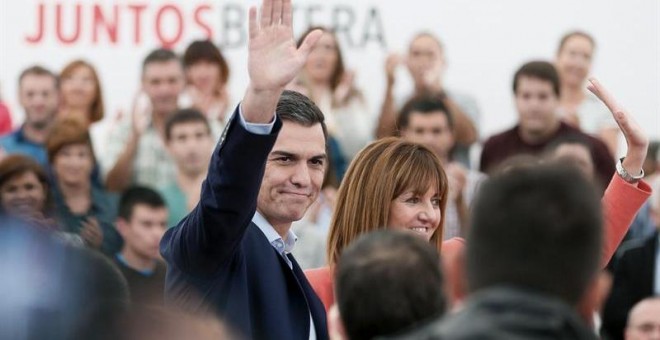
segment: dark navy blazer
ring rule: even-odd
[[[248,132],[239,121],[238,112],[235,112],[212,156],[207,177],[202,186],[200,202],[177,226],[168,230],[161,241],[160,250],[168,265],[166,285],[166,300],[178,306],[195,310],[212,310],[235,330],[250,339],[309,339],[311,314],[318,339],[328,339],[325,310],[292,255],[287,255],[293,264],[293,271],[258,227],[251,220],[256,211],[257,197],[264,173],[266,160],[283,125],[278,117],[270,135],[259,135]]]

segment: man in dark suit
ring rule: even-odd
[[[623,339],[629,312],[640,301],[648,297],[660,294],[660,232],[656,231],[655,235],[642,240],[634,240],[624,246],[623,253],[614,266],[612,291],[605,305],[603,313],[603,326],[602,331],[605,338],[610,339]],[[651,198],[651,217],[657,228],[660,228],[660,177],[656,177],[652,184],[653,192]]]
[[[284,86],[294,79],[304,64],[310,51],[322,33],[318,30],[311,32],[300,47],[296,48],[291,27],[292,9],[290,0],[264,0],[259,21],[254,6],[249,13],[249,45],[248,68],[250,81],[244,97],[213,153],[207,177],[202,186],[200,202],[176,227],[167,231],[161,243],[161,253],[168,263],[166,298],[171,303],[198,310],[209,308],[245,337],[251,339],[327,339],[326,316],[322,305],[290,252],[296,237],[290,230],[291,223],[301,218],[318,195],[326,167],[326,131],[322,113],[309,99],[297,93],[284,90]]]

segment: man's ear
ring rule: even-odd
[[[328,312],[328,326],[329,336],[330,340],[348,340],[342,320],[339,311],[338,306],[334,303]]]
[[[123,239],[126,239],[127,232],[130,227],[127,222],[124,218],[118,217],[115,224],[118,232]]]

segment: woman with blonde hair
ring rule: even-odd
[[[359,152],[349,167],[337,195],[337,205],[331,222],[328,243],[328,267],[310,270],[306,272],[311,285],[328,310],[334,302],[333,286],[334,276],[334,268],[343,250],[361,235],[379,229],[390,228],[410,230],[435,245],[439,251],[445,244],[455,250],[454,244],[463,242],[458,239],[442,240],[444,217],[444,211],[447,201],[448,184],[446,175],[436,154],[425,146],[393,137],[389,137],[372,143]]]

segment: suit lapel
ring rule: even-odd
[[[315,326],[318,339],[327,339],[327,318],[324,307],[321,301],[313,290],[306,278],[302,270],[292,254],[287,254],[287,256],[293,264],[293,272],[305,296]]]
[[[641,259],[640,267],[641,271],[640,276],[642,284],[641,290],[644,296],[649,296],[653,295],[654,291],[655,268],[655,264],[657,241],[657,234],[654,234],[654,236],[646,241],[643,247],[643,255]]]

